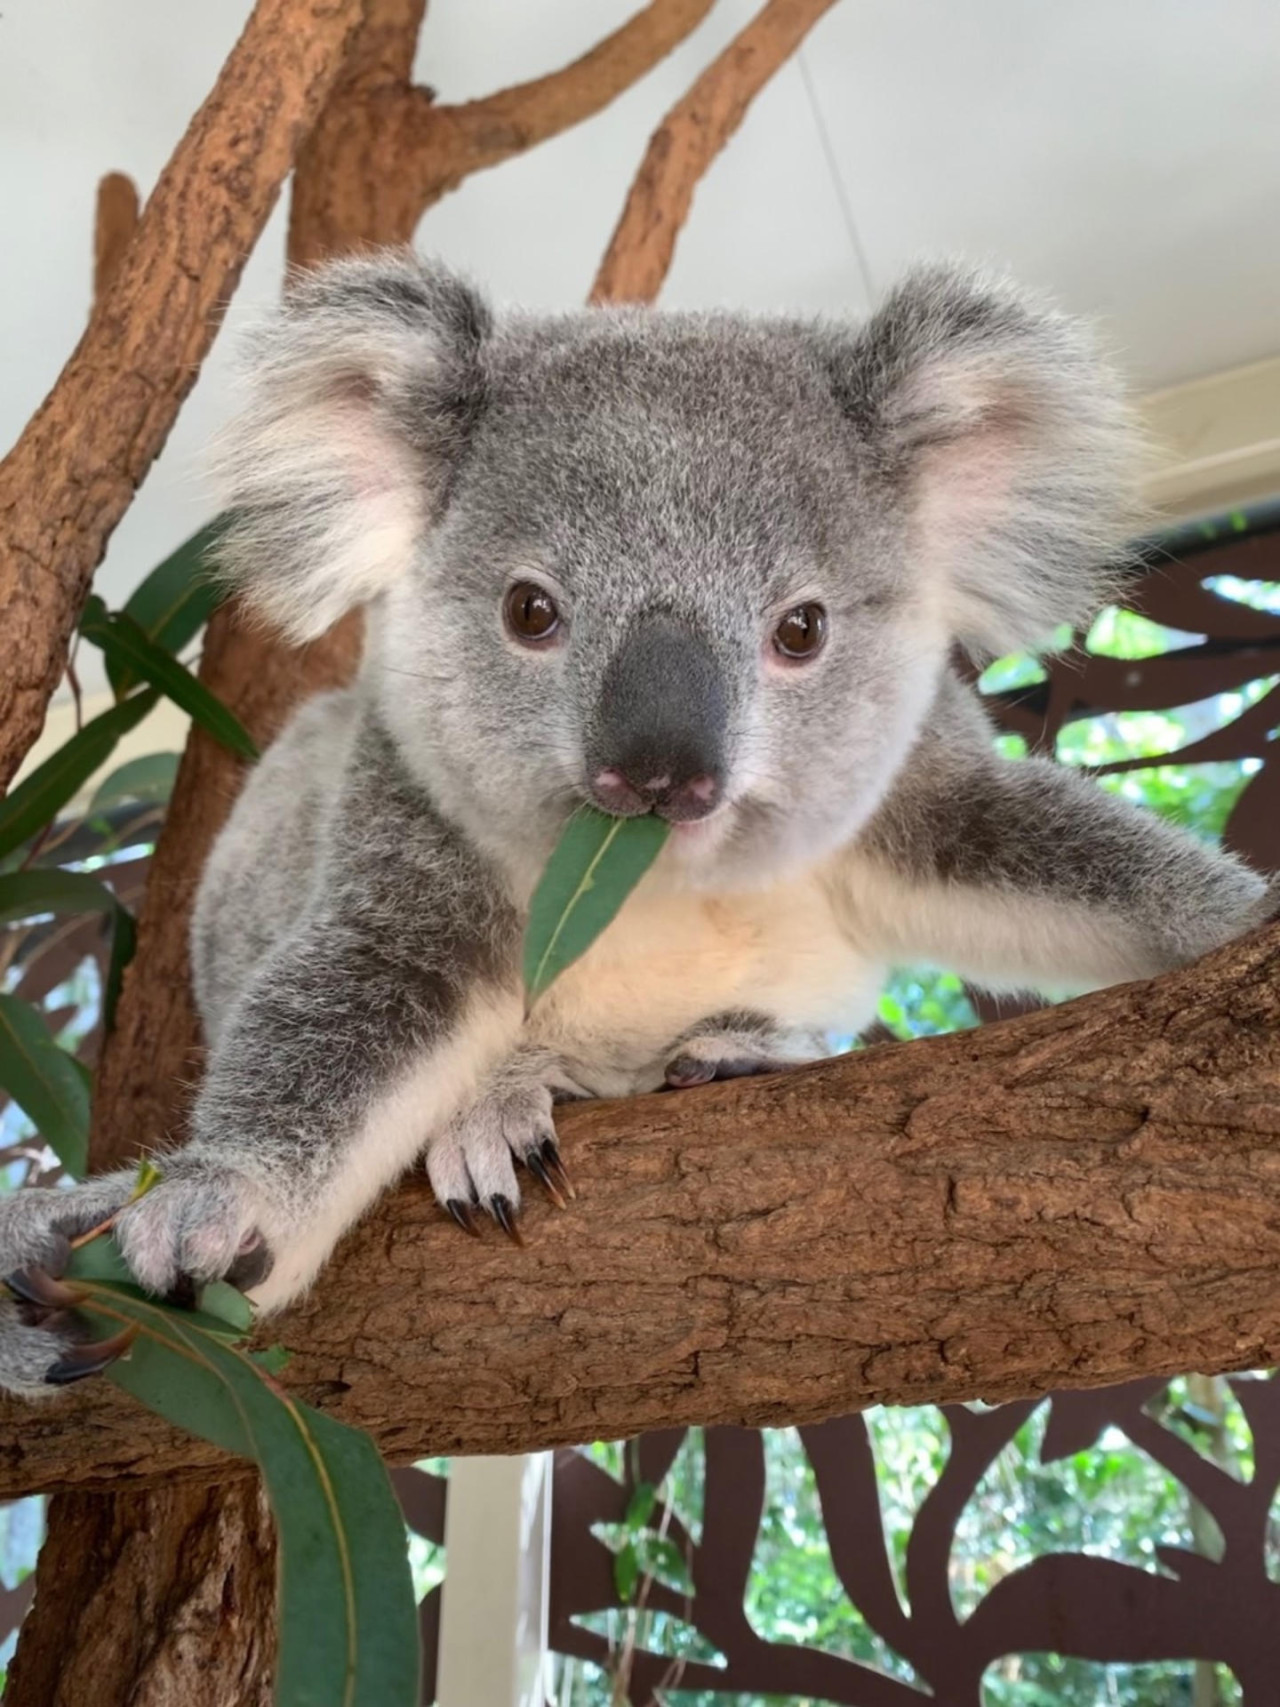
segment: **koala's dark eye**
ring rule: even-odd
[[[826,638],[827,620],[825,608],[815,602],[794,607],[785,614],[774,631],[773,645],[776,652],[789,660],[806,661],[816,656],[821,649]]]
[[[536,643],[549,640],[560,627],[560,615],[554,600],[543,588],[532,583],[520,582],[512,586],[506,595],[504,608],[507,625],[514,638],[526,643]]]

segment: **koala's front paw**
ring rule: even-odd
[[[427,1173],[439,1202],[465,1231],[479,1233],[472,1208],[483,1207],[515,1242],[522,1243],[515,1218],[522,1200],[515,1165],[518,1160],[538,1179],[559,1208],[574,1194],[559,1151],[553,1119],[553,1091],[548,1083],[532,1082],[493,1086],[430,1143],[426,1159]]]
[[[86,1325],[55,1300],[41,1297],[42,1283],[29,1284],[26,1271],[57,1277],[69,1261],[72,1240],[108,1219],[127,1199],[134,1183],[133,1170],[125,1170],[67,1189],[40,1187],[21,1189],[0,1199],[0,1280],[13,1276],[12,1286],[0,1287],[0,1388],[29,1397],[46,1395],[50,1388],[102,1368],[111,1358],[84,1344],[89,1337]]]
[[[240,1172],[208,1164],[183,1166],[181,1158],[157,1185],[119,1215],[114,1232],[125,1260],[142,1287],[161,1296],[189,1297],[199,1285],[225,1278],[246,1289],[260,1284],[271,1271],[273,1256],[265,1233],[270,1207],[261,1189]]]
[[[140,1286],[158,1294],[193,1301],[197,1285],[221,1277],[249,1287],[260,1282],[271,1268],[271,1256],[262,1233],[265,1204],[258,1190],[238,1173],[206,1167],[185,1174],[176,1158],[173,1171],[136,1203],[128,1204],[137,1178],[134,1169],[120,1170],[69,1189],[24,1188],[0,1200],[0,1277],[8,1280],[9,1301],[0,1301],[0,1387],[30,1397],[102,1370],[122,1348],[112,1340],[96,1344],[57,1283],[69,1262],[72,1241],[115,1216],[114,1231],[124,1257]]]

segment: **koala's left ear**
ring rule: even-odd
[[[491,329],[489,310],[470,286],[441,269],[425,266],[406,252],[340,261],[300,276],[282,307],[252,340],[245,365],[248,398],[217,446],[214,469],[233,519],[218,552],[225,577],[257,609],[298,642],[317,637],[345,612],[375,595],[406,570],[423,538],[444,510],[451,474],[483,405],[482,346]]]
[[[1041,644],[1060,623],[1082,626],[1106,598],[1141,512],[1136,499],[1142,442],[1113,376],[1094,349],[1088,330],[1003,281],[953,267],[918,270],[898,287],[860,333],[828,345],[828,364],[839,401],[858,435],[864,464],[907,509],[912,569],[928,576],[948,616],[952,634],[977,655],[994,656]]]

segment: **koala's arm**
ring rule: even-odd
[[[947,715],[936,720],[847,864],[842,901],[854,929],[890,961],[940,964],[991,990],[1078,991],[1157,974],[1189,961],[1262,922],[1276,906],[1264,880],[1235,859],[1114,795],[1068,767],[1044,759],[1002,760],[990,748],[990,731],[971,699],[957,684],[943,695]]]
[[[430,804],[367,742],[353,755],[353,778],[309,906],[249,975],[217,1030],[185,1147],[158,1158],[164,1178],[143,1199],[120,1212],[115,1228],[124,1257],[141,1283],[156,1293],[229,1275],[272,1309],[308,1285],[344,1231],[450,1121],[511,1049],[521,1026],[518,972],[519,921],[487,863],[432,812]],[[0,1202],[0,1275],[35,1263],[58,1270],[66,1258],[66,1240],[126,1204],[135,1173],[128,1168],[69,1190],[23,1190]],[[0,1304],[0,1386],[28,1393],[88,1371],[72,1343],[73,1329],[38,1324],[26,1308]]]

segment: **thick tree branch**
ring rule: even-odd
[[[5,1685],[5,1707],[270,1707],[275,1646],[275,1536],[264,1496],[255,1479],[238,1478],[232,1486],[180,1484],[119,1491],[111,1496],[68,1494],[52,1502],[50,1526],[38,1559],[38,1601],[24,1622]]]
[[[740,125],[753,99],[799,46],[808,32],[835,0],[770,0],[668,114],[652,137],[591,291],[592,302],[653,301],[669,269],[677,237],[687,218],[698,182]]]
[[[533,1202],[521,1251],[493,1232],[478,1244],[460,1238],[420,1181],[408,1183],[347,1239],[313,1295],[269,1330],[297,1352],[286,1381],[294,1391],[373,1434],[394,1461],[449,1452],[512,1452],[678,1424],[805,1422],[879,1403],[995,1400],[1146,1375],[1245,1368],[1280,1361],[1280,927],[1272,927],[1180,972],[970,1032],[873,1050],[784,1076],[564,1111],[560,1126],[580,1197],[566,1213]],[[0,1493],[209,1471],[217,1458],[101,1386],[62,1405],[0,1412]]]
[[[333,102],[307,145],[308,172],[295,188],[295,207],[315,249],[293,258],[304,261],[362,243],[409,243],[424,212],[473,172],[496,165],[590,118],[642,77],[698,26],[715,0],[655,0],[577,60],[555,72],[458,106],[437,103],[432,91],[411,85],[412,50],[406,59],[399,46],[408,39],[409,16],[415,38],[424,0],[377,0],[384,14],[398,14],[381,32],[391,51],[354,60],[344,82],[347,98]]]
[[[215,85],[158,181],[115,276],[54,388],[0,468],[0,787],[5,786],[42,725],[45,707],[64,665],[68,639],[108,539],[165,439],[196,376],[245,260],[276,199],[297,147],[333,84],[361,10],[360,0],[260,0]]]

